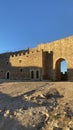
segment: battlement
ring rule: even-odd
[[[31,55],[32,54],[38,53],[43,51],[44,50],[33,49],[30,49],[26,50],[22,52],[16,52],[12,54],[10,54],[10,58],[13,58],[22,56],[26,57]]]

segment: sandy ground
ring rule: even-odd
[[[29,82],[11,81],[7,81],[1,80],[0,83],[0,130],[63,130],[73,130],[73,82]]]

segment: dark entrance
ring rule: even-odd
[[[7,79],[11,78],[10,77],[10,73],[8,71],[7,73]]]
[[[36,79],[39,79],[39,71],[37,69],[36,74]]]
[[[61,58],[57,60],[56,65],[56,80],[59,81],[67,81],[68,80],[67,69],[67,64],[65,59]],[[65,64],[62,64],[63,63]]]
[[[32,69],[31,74],[31,79],[34,79],[34,71]]]

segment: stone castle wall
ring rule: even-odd
[[[38,45],[38,48],[39,50],[43,49],[45,51],[50,52],[50,50],[53,54],[53,62],[52,75],[53,79],[56,79],[56,63],[58,60],[63,61],[61,60],[66,60],[67,64],[68,74],[68,78],[69,80],[73,80],[73,36],[72,36],[70,37],[69,37],[55,41],[50,43]]]
[[[7,74],[9,71],[9,78],[12,79],[29,79],[40,80],[44,79],[53,80],[61,80],[61,78],[60,65],[61,61],[66,60],[67,64],[67,68],[68,80],[73,80],[73,36],[69,37],[62,39],[49,43],[43,44],[39,44],[36,48],[30,49],[25,50],[27,51],[23,51],[11,53],[1,54],[0,57],[0,78],[7,78]],[[33,73],[35,74],[32,74]]]
[[[41,74],[42,76],[42,53],[43,53],[41,49],[40,51],[33,49],[30,50],[25,52],[16,53],[12,54],[14,53],[10,54],[6,55],[6,54],[1,55],[1,58],[0,63],[1,61],[0,68],[0,78],[6,78],[6,73],[9,72],[10,74],[10,79],[30,79],[31,77],[31,71],[33,70],[35,74],[34,75],[34,79],[36,79],[36,76],[35,75],[37,70],[40,71],[39,79],[43,78],[42,77]]]

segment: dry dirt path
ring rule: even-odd
[[[73,130],[73,82],[29,82],[11,81],[5,81],[1,80],[0,83],[0,130]]]

